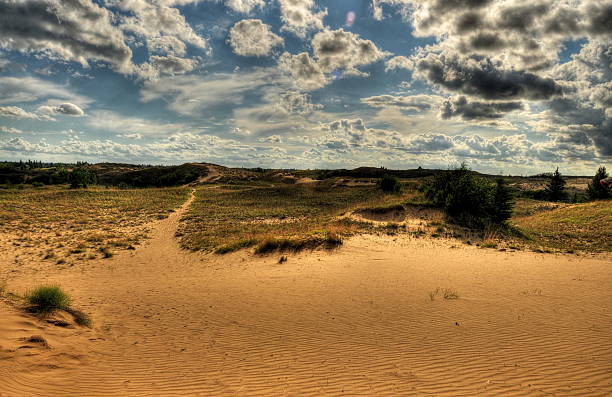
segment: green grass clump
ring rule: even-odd
[[[50,285],[52,286],[42,286],[37,288],[28,294],[26,298],[32,309],[37,312],[46,313],[50,313],[56,310],[65,310],[69,308],[71,297],[58,286]]]

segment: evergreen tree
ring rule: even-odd
[[[499,178],[496,180],[496,184],[493,196],[492,209],[492,221],[496,223],[503,223],[511,217],[513,204],[512,199],[512,195],[510,190],[505,183],[504,178]]]
[[[601,166],[597,171],[597,172],[588,186],[587,191],[587,195],[589,199],[593,200],[610,198],[612,195],[609,186],[602,185],[601,181],[609,177],[605,167]]]
[[[547,186],[546,186],[545,190],[550,201],[561,201],[567,199],[567,193],[565,190],[566,181],[565,180],[557,167],[556,171],[551,176]]]

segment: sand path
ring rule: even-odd
[[[195,254],[179,249],[174,234],[179,220],[190,202],[158,224],[150,240],[135,251],[65,270],[10,280],[10,289],[22,290],[42,282],[57,282],[70,291],[79,307],[93,316],[94,329],[66,329],[43,324],[11,308],[0,306],[0,396],[321,396],[612,396],[612,274],[610,260],[523,252],[502,252],[465,246],[451,249],[452,241],[368,236],[354,237],[334,253],[318,252],[290,256],[287,263],[277,264],[278,256],[260,258],[246,252],[225,256]],[[460,294],[459,300],[430,299],[428,293],[437,287],[452,288]],[[22,339],[37,334],[44,335],[52,348],[36,346],[21,349]]]

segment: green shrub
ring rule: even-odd
[[[473,228],[483,228],[489,223],[502,223],[510,217],[513,205],[511,193],[502,180],[498,180],[497,184],[493,185],[486,179],[477,176],[463,163],[461,166],[436,174],[433,179],[422,185],[421,189],[425,194],[426,198],[435,206],[442,208],[450,220],[456,223]]]
[[[87,170],[83,168],[79,167],[74,169],[69,175],[68,179],[70,183],[70,188],[81,188],[79,187],[87,188],[88,185],[95,184],[97,181],[97,177],[95,173]]]
[[[62,291],[59,286],[42,286],[27,294],[27,300],[34,310],[38,312],[47,313],[53,312],[55,310],[64,310],[68,309],[71,300],[68,294]]]
[[[383,191],[387,193],[397,193],[401,192],[402,186],[402,185],[399,179],[393,176],[389,175],[384,175],[382,179],[381,178],[380,186]]]

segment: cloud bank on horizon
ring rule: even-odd
[[[466,160],[477,171],[532,174],[560,166],[568,173],[587,173],[612,159],[612,3],[604,0],[37,0],[0,0],[0,159],[76,160],[175,164],[188,161],[207,161],[225,165],[295,168],[336,168],[366,165],[397,168],[440,167]]]

